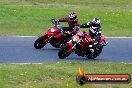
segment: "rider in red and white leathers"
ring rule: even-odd
[[[80,30],[77,28],[81,25],[80,24],[77,18],[77,16],[76,12],[73,12],[68,15],[70,16],[66,18],[56,19],[55,20],[55,21],[62,22],[67,22],[69,25],[69,27],[63,27],[60,29],[60,33],[53,37],[56,39],[60,38],[61,36],[65,36],[65,31],[68,31],[72,33],[77,33],[75,32]]]

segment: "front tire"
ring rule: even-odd
[[[95,53],[98,57],[102,51],[103,47],[103,46],[98,44],[95,48]]]
[[[62,48],[59,50],[58,55],[60,59],[63,59],[69,56],[71,53],[68,53],[67,50],[69,47],[70,46],[66,43],[63,47],[62,45]]]
[[[93,53],[92,54],[89,50],[89,54],[87,56],[88,59],[95,59],[97,56],[95,52]]]
[[[86,57],[89,59],[95,59],[97,56],[93,54],[91,54]]]
[[[34,46],[36,49],[40,49],[44,47],[46,44],[47,43],[43,41],[48,38],[46,37],[48,36],[42,36],[40,37],[35,41]]]

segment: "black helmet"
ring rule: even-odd
[[[69,14],[69,18],[72,20],[74,20],[78,17],[77,16],[76,12],[73,12]]]

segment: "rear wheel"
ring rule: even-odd
[[[59,50],[58,55],[60,59],[63,59],[69,56],[71,53],[68,53],[67,50],[69,47],[70,46],[66,43],[63,47],[62,45],[62,48]]]
[[[43,41],[45,41],[46,38],[47,40],[47,36],[42,36],[40,37],[35,41],[34,46],[36,49],[40,49],[44,47],[46,44],[47,43]]]

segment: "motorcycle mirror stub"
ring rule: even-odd
[[[55,20],[56,19],[51,19],[51,21],[54,25],[56,23]]]

